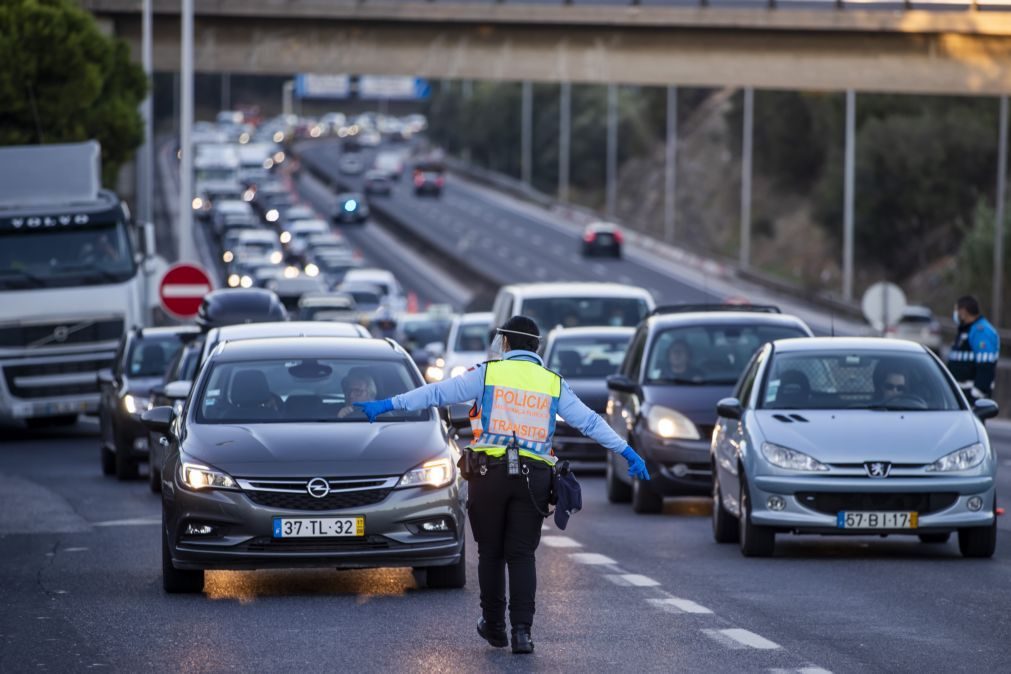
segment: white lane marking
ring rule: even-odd
[[[161,523],[161,516],[135,518],[91,523],[97,527],[133,526],[155,525]]]
[[[611,574],[605,575],[605,578],[619,586],[634,587],[655,587],[660,585],[659,582],[646,576],[639,574]]]
[[[541,538],[541,542],[549,547],[558,548],[575,548],[582,547],[582,545],[573,539],[566,536],[545,536]]]
[[[542,524],[542,526],[541,530],[544,531],[549,531],[550,529],[547,524]]]
[[[64,552],[81,552],[86,551],[90,548],[84,547],[69,547],[62,550]]]
[[[664,611],[678,613],[712,614],[713,611],[693,601],[670,596],[669,598],[651,598],[647,600],[651,605]]]
[[[573,553],[568,556],[575,562],[587,565],[613,565],[618,563],[606,555],[595,553]]]
[[[702,630],[706,635],[718,641],[731,648],[742,648],[746,647],[763,650],[770,650],[782,648],[777,644],[748,630],[740,628],[732,628],[728,629],[710,629]]]
[[[169,298],[202,297],[212,290],[209,285],[203,284],[170,284],[162,287],[161,292],[164,297]]]

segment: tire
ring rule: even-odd
[[[607,498],[610,503],[627,503],[631,501],[632,494],[632,490],[630,486],[620,480],[617,474],[617,470],[613,465],[613,460],[609,455],[606,461],[606,471],[605,475],[606,485],[606,492]]]
[[[716,478],[716,470],[714,474],[712,496],[713,500],[712,509],[712,531],[714,539],[717,543],[734,543],[739,541],[740,533],[740,524],[738,519],[724,507],[721,496],[719,482]]]
[[[204,570],[180,570],[175,568],[172,563],[167,534],[163,521],[162,526],[162,572],[163,588],[166,593],[173,594],[190,594],[203,592],[204,583]]]
[[[461,553],[459,561],[455,564],[446,566],[432,567],[428,567],[426,571],[426,584],[428,588],[435,589],[457,589],[464,588],[466,584],[466,546],[461,547]]]
[[[116,470],[116,457],[115,453],[103,444],[100,449],[101,455],[101,462],[102,474],[105,476],[111,476],[115,474]]]
[[[632,489],[632,503],[633,511],[640,514],[652,514],[661,513],[663,506],[663,497],[657,493],[647,481],[634,478]]]
[[[739,508],[740,512],[739,533],[739,541],[742,554],[746,557],[769,557],[775,552],[775,531],[767,527],[756,526],[751,521],[751,504],[748,492],[746,477],[744,473],[740,470],[740,493]]]
[[[943,544],[948,542],[951,536],[950,532],[946,532],[942,533],[935,533],[919,534],[918,537],[921,542],[927,544]]]
[[[959,549],[964,558],[989,558],[993,556],[996,547],[997,525],[995,516],[992,526],[964,528],[958,531],[958,539]]]
[[[115,471],[117,479],[121,481],[134,480],[139,476],[137,459],[132,456],[131,448],[122,439],[118,431],[114,427],[113,434],[115,445]]]

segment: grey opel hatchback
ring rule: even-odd
[[[424,383],[409,354],[390,340],[300,337],[222,343],[212,353],[196,379],[189,398],[178,416],[169,406],[152,409],[143,416],[150,429],[165,432],[171,438],[163,469],[162,581],[166,592],[200,592],[206,569],[414,567],[427,570],[428,587],[462,587],[465,583],[463,490],[456,469],[459,452],[435,410],[385,413],[374,425],[351,403],[400,394]]]

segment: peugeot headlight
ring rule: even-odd
[[[959,449],[944,456],[926,468],[926,471],[933,472],[942,472],[961,471],[976,467],[983,461],[986,456],[986,449],[980,442],[975,444]]]
[[[454,477],[454,467],[449,458],[441,458],[426,462],[419,467],[411,470],[404,474],[398,483],[397,488],[423,486],[438,488],[446,486],[451,483]]]
[[[762,453],[769,462],[780,468],[798,471],[829,471],[828,466],[801,452],[772,443],[766,442],[761,445]]]
[[[228,489],[237,489],[237,484],[233,478],[222,472],[200,464],[183,462],[180,472],[180,477],[183,484],[191,489],[198,490],[211,488]]]
[[[651,406],[646,418],[648,430],[664,439],[700,440],[700,435],[694,423],[678,411],[659,405]]]
[[[426,368],[425,375],[427,381],[432,382],[438,382],[444,380],[444,371],[442,367],[431,365]]]
[[[150,409],[151,406],[150,399],[128,394],[123,397],[123,405],[127,412],[131,414],[137,414],[142,413]]]

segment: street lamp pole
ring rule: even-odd
[[[193,30],[194,0],[182,0],[181,33],[181,61],[180,150],[181,155],[180,168],[179,224],[177,232],[178,236],[178,256],[181,261],[195,262],[196,258],[193,234],[193,157],[192,132],[194,113],[193,67]]]

